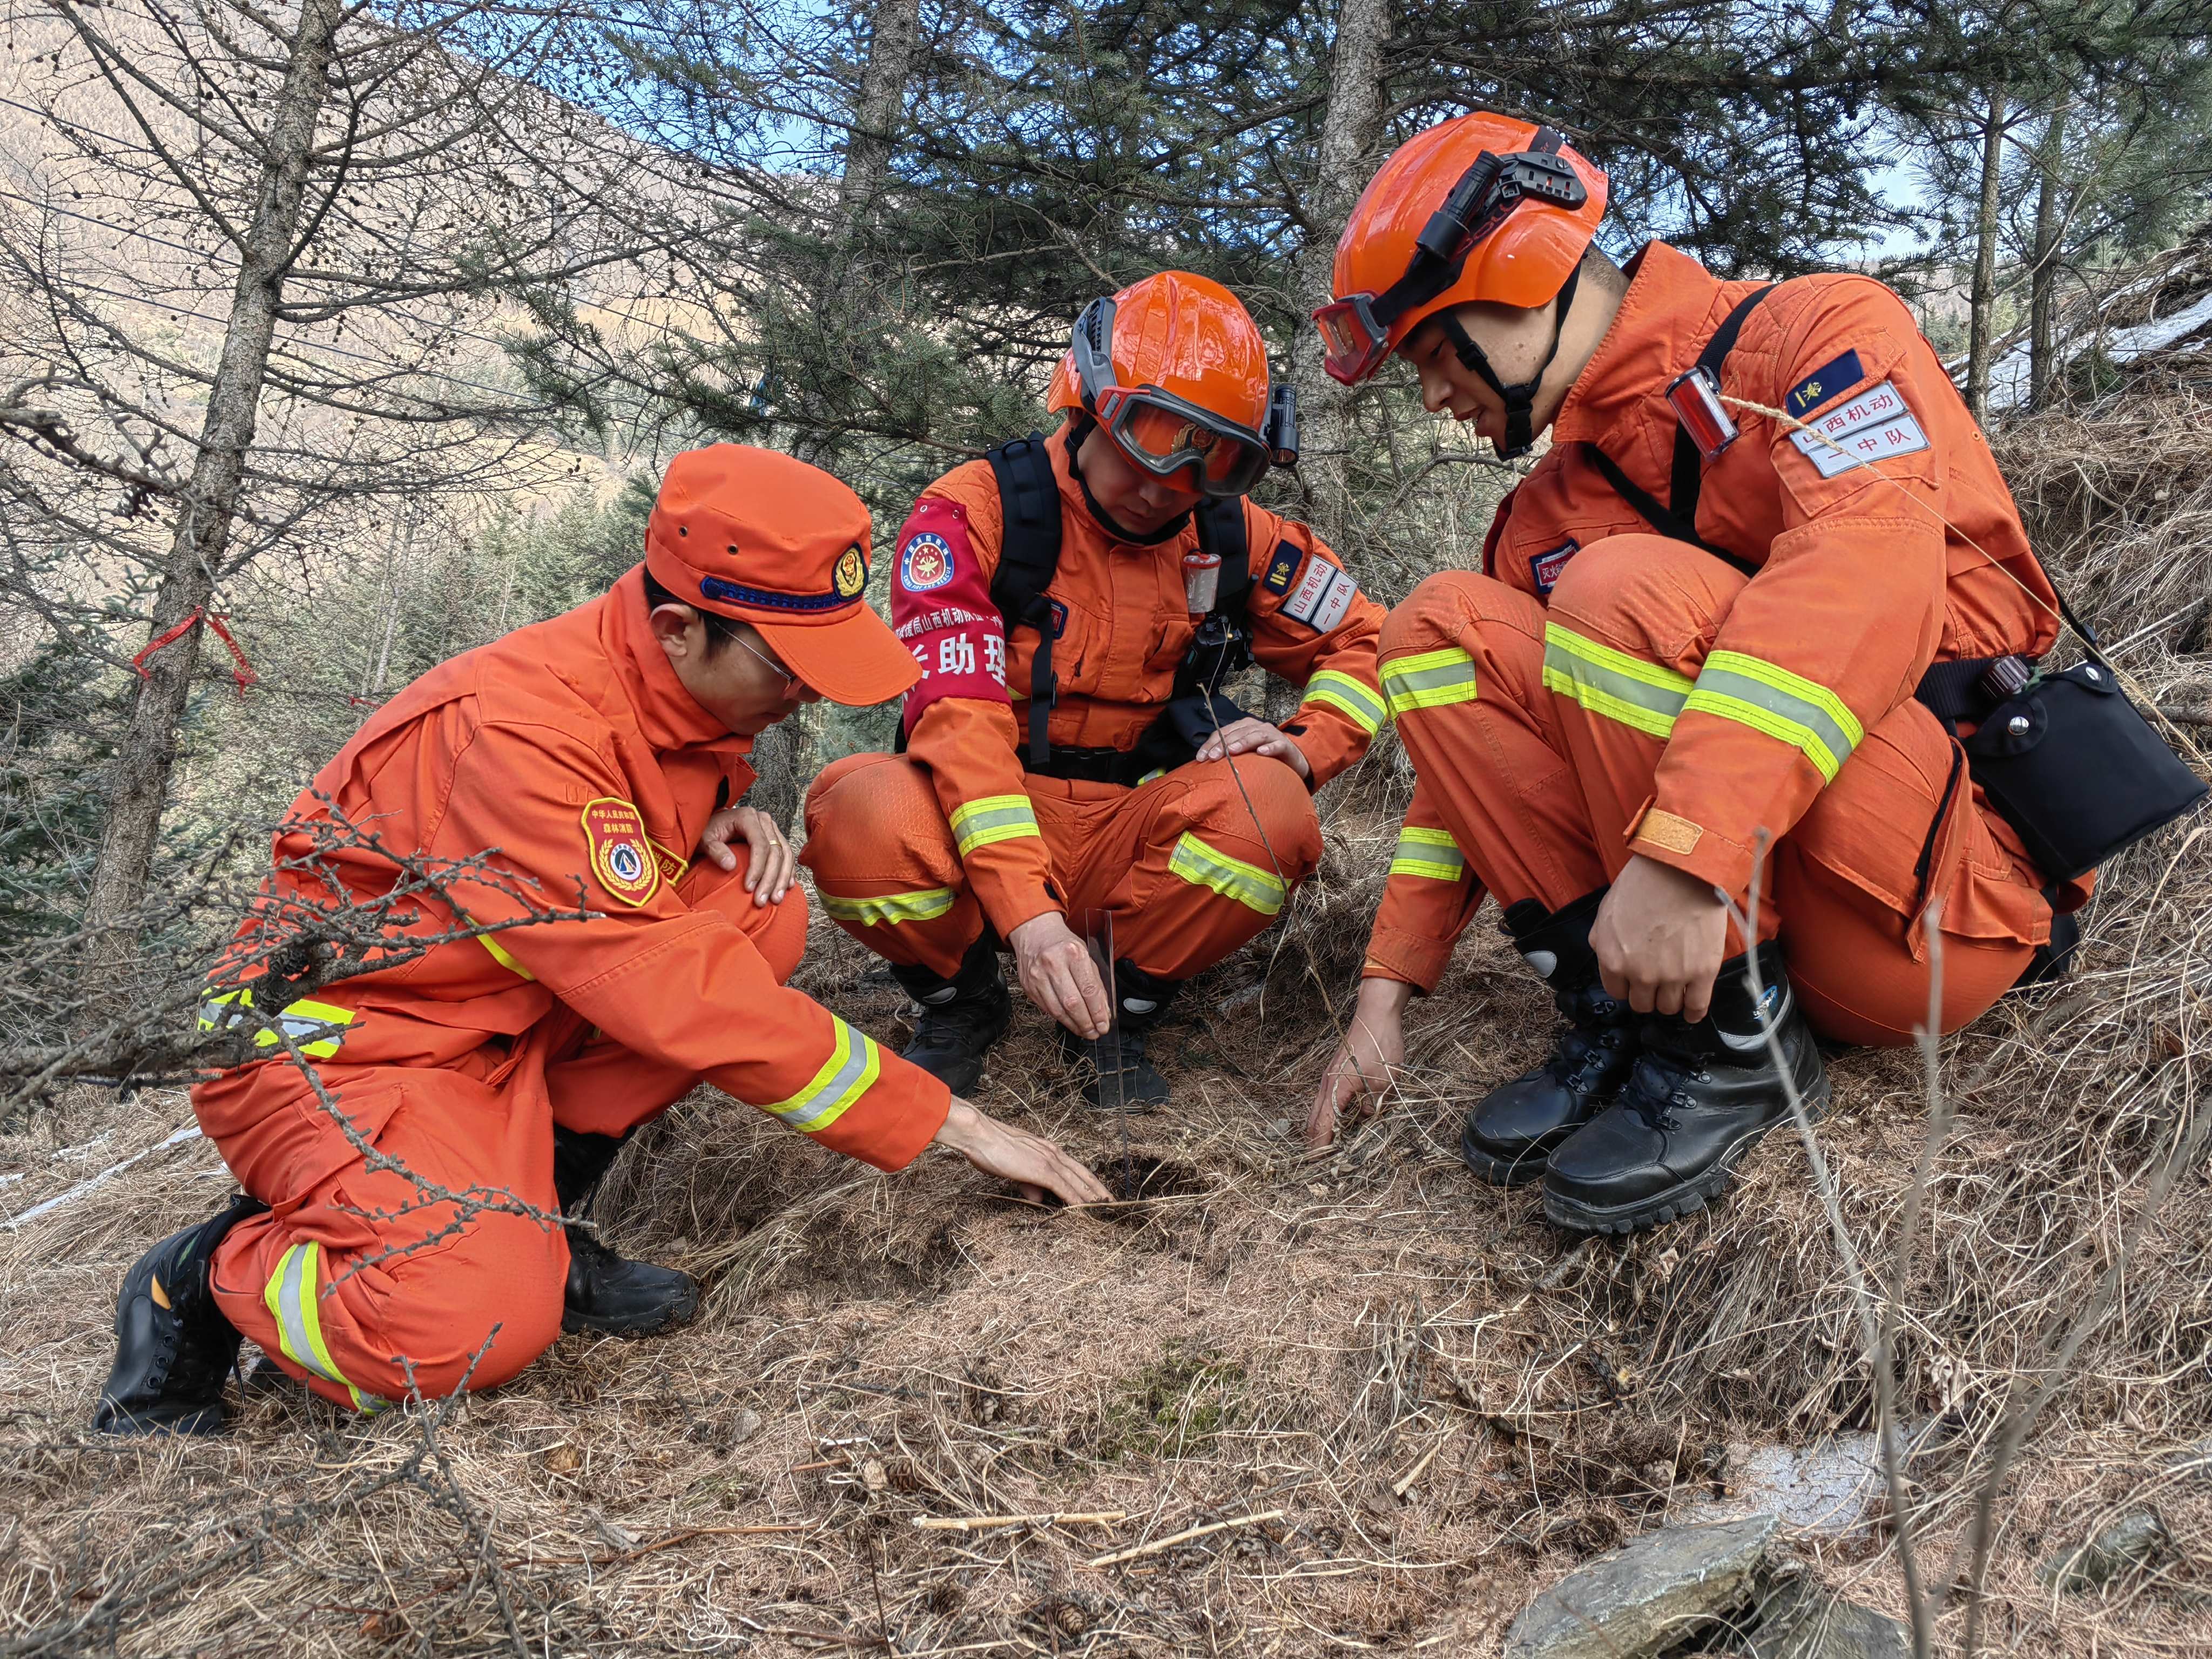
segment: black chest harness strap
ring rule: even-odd
[[[1080,750],[1050,744],[1048,727],[1059,687],[1052,664],[1056,621],[1048,592],[1055,574],[1062,544],[1061,503],[1057,479],[1042,434],[1034,432],[986,452],[997,483],[1003,512],[1002,545],[989,592],[1010,636],[1018,626],[1034,629],[1038,641],[1031,661],[1026,767],[1032,771],[1133,783],[1136,751]],[[1194,509],[1200,549],[1221,559],[1215,602],[1177,673],[1176,699],[1217,695],[1223,680],[1250,661],[1246,614],[1253,577],[1243,498],[1206,498]]]

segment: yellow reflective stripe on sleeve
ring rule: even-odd
[[[1382,665],[1381,679],[1389,718],[1395,720],[1413,709],[1431,708],[1477,699],[1475,669],[1470,653],[1458,647],[1443,648],[1395,659]]]
[[[499,965],[518,975],[525,981],[535,981],[535,975],[516,960],[498,944],[494,935],[488,933],[477,934],[477,941]]]
[[[1273,916],[1279,911],[1287,896],[1282,881],[1273,874],[1216,850],[1188,832],[1182,833],[1170,860],[1170,871],[1188,883],[1203,886],[1265,915]]]
[[[311,999],[301,999],[287,1006],[276,1017],[279,1026],[296,1042],[310,1033],[322,1033],[313,1040],[300,1043],[301,1054],[319,1060],[337,1054],[345,1032],[327,1028],[349,1026],[356,1016],[350,1010]],[[243,1022],[244,1012],[255,1006],[251,987],[207,998],[200,1006],[197,1027],[202,1031],[228,1029]],[[264,1025],[255,1034],[254,1043],[257,1048],[277,1048],[282,1041],[276,1031]]]
[[[1304,689],[1304,701],[1328,705],[1345,714],[1370,737],[1376,735],[1389,714],[1378,692],[1348,675],[1335,670],[1323,670],[1315,673]]]
[[[1027,795],[1012,794],[966,801],[954,810],[950,819],[958,853],[963,857],[978,848],[1016,838],[1042,836],[1032,805]]]
[[[347,1391],[356,1408],[370,1412],[381,1409],[386,1402],[358,1389],[342,1373],[330,1353],[321,1330],[318,1282],[321,1244],[313,1241],[292,1245],[284,1253],[264,1289],[264,1303],[277,1323],[283,1353],[314,1375]]]
[[[801,1133],[816,1133],[833,1124],[874,1085],[881,1073],[881,1054],[872,1040],[832,1015],[836,1040],[831,1056],[805,1088],[787,1100],[760,1108]]]
[[[861,925],[896,924],[933,920],[949,912],[957,898],[953,889],[946,887],[916,892],[851,898],[817,890],[823,910],[834,919]]]
[[[1446,881],[1457,881],[1467,874],[1466,859],[1448,830],[1408,826],[1401,828],[1389,868],[1390,875],[1407,875]]]
[[[1543,684],[1548,690],[1575,701],[1590,713],[1616,720],[1662,739],[1668,738],[1694,683],[1683,675],[1576,635],[1556,623],[1546,623]]]
[[[1732,651],[1715,650],[1709,656],[1684,707],[1743,724],[1800,750],[1830,782],[1865,733],[1860,721],[1832,690],[1773,663]]]

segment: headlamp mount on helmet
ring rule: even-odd
[[[1589,200],[1589,189],[1573,165],[1559,154],[1565,139],[1555,129],[1539,127],[1528,149],[1502,154],[1483,149],[1461,175],[1423,228],[1404,273],[1382,293],[1357,293],[1336,299],[1314,313],[1324,339],[1326,371],[1342,384],[1355,385],[1371,375],[1392,349],[1391,331],[1399,319],[1443,294],[1459,281],[1470,255],[1525,200],[1571,211],[1582,209]],[[1506,397],[1478,352],[1471,365]],[[1576,273],[1571,272],[1558,297],[1571,301]],[[1513,399],[1508,396],[1509,444],[1513,441]],[[1524,438],[1517,449],[1500,453],[1521,453],[1534,438]]]
[[[1257,484],[1271,465],[1294,465],[1298,453],[1295,391],[1286,385],[1270,391],[1263,429],[1255,429],[1152,385],[1125,386],[1116,384],[1112,354],[1115,307],[1114,299],[1102,296],[1085,307],[1072,331],[1071,355],[1083,410],[1103,428],[1130,461],[1158,477],[1172,477],[1188,469],[1198,490],[1212,497],[1243,495]],[[1149,413],[1166,416],[1165,421],[1139,421]],[[1162,442],[1161,431],[1173,434]]]

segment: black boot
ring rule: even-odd
[[[966,1096],[981,1079],[986,1052],[1006,1033],[1012,1018],[1012,998],[1002,980],[994,935],[988,930],[968,950],[956,977],[947,981],[925,968],[894,964],[892,974],[917,1006],[918,1016],[913,1036],[902,1052],[902,1057],[945,1082],[955,1095]]]
[[[1550,1153],[1597,1113],[1625,1083],[1638,1051],[1635,1029],[1638,1016],[1603,991],[1589,929],[1606,890],[1601,889],[1552,914],[1534,901],[1520,901],[1507,910],[1504,927],[1525,960],[1547,981],[1568,1025],[1541,1066],[1492,1091],[1468,1114],[1462,1136],[1462,1159],[1481,1178],[1504,1187],[1521,1184],[1541,1176]]]
[[[1553,1153],[1544,1177],[1545,1212],[1556,1224],[1577,1231],[1625,1233],[1646,1229],[1692,1212],[1719,1195],[1742,1156],[1790,1110],[1784,1078],[1791,1079],[1809,1115],[1826,1108],[1831,1089],[1814,1037],[1787,978],[1779,946],[1769,942],[1758,951],[1763,995],[1755,1006],[1741,956],[1723,965],[1708,1017],[1695,1024],[1662,1016],[1646,1017],[1640,1031],[1644,1048],[1619,1099]],[[1780,1065],[1770,1051],[1761,1013],[1779,1042]]]
[[[1171,1096],[1168,1083],[1149,1061],[1146,1050],[1149,1034],[1161,1023],[1179,988],[1179,982],[1154,977],[1125,961],[1115,964],[1115,988],[1119,999],[1117,1030],[1097,1040],[1085,1040],[1062,1026],[1058,1034],[1062,1053],[1085,1078],[1081,1091],[1086,1103],[1095,1108],[1147,1111],[1167,1103]]]
[[[649,1336],[689,1322],[697,1311],[699,1285],[687,1273],[623,1258],[601,1243],[592,1230],[571,1224],[566,1230],[570,1255],[562,1321],[563,1331],[589,1330],[623,1337]],[[595,1189],[621,1148],[623,1138],[572,1130],[555,1126],[555,1182],[564,1214],[581,1218]]]
[[[269,1208],[258,1200],[240,1194],[216,1218],[164,1238],[143,1255],[127,1273],[118,1299],[115,1325],[118,1353],[96,1407],[92,1426],[98,1431],[118,1434],[173,1433],[199,1436],[220,1433],[227,1422],[222,1396],[225,1378],[235,1366],[241,1338],[216,1307],[209,1279],[215,1248],[237,1223]]]

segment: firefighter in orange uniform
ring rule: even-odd
[[[356,904],[393,889],[394,858],[334,829],[337,820],[372,830],[382,846],[426,860],[488,860],[386,924],[398,963],[331,984],[272,1016],[317,1064],[343,1127],[287,1058],[244,1064],[194,1089],[197,1117],[246,1191],[218,1217],[156,1243],[126,1275],[115,1321],[119,1348],[94,1421],[112,1432],[215,1432],[242,1334],[319,1395],[358,1408],[507,1380],[568,1328],[641,1335],[681,1322],[697,1303],[688,1275],[623,1259],[545,1213],[577,1211],[629,1132],[707,1079],[847,1156],[896,1170],[935,1140],[989,1171],[1079,1202],[1107,1194],[1050,1144],[999,1126],[801,994],[784,988],[805,945],[805,915],[790,850],[767,815],[741,805],[751,739],[805,701],[876,703],[913,683],[913,661],[866,603],[869,515],[845,485],[785,455],[726,445],[678,455],[667,471],[647,530],[646,557],[599,599],[447,662],[379,710],[299,799],[233,960],[265,957],[281,908]],[[204,1024],[258,1024],[251,984],[210,1004]],[[527,922],[543,908],[589,910],[589,920]],[[282,1047],[277,1029],[260,1027],[257,1047]]]
[[[1402,1007],[1434,988],[1456,937],[1489,890],[1518,950],[1553,989],[1567,1025],[1547,1064],[1493,1091],[1468,1115],[1462,1152],[1478,1175],[1504,1184],[1542,1178],[1547,1214],[1576,1230],[1631,1231],[1701,1208],[1796,1091],[1816,1110],[1828,1091],[1814,1037],[1898,1044],[1927,1019],[1931,963],[1924,921],[1939,918],[1943,1029],[1966,1023],[2052,956],[2053,921],[2086,901],[2086,884],[2051,883],[1966,775],[1957,728],[1978,678],[2055,642],[2056,602],[1984,441],[1898,296],[1859,275],[1725,283],[1657,241],[1620,270],[1591,245],[1606,203],[1606,176],[1546,128],[1477,112],[1423,132],[1391,155],[1358,204],[1335,255],[1335,301],[1317,314],[1334,377],[1356,384],[1394,352],[1414,366],[1430,411],[1470,422],[1508,457],[1549,429],[1551,448],[1499,507],[1479,574],[1433,575],[1389,617],[1382,647],[1382,687],[1419,779],[1368,951],[1357,1020],[1313,1103],[1316,1141],[1403,1055]],[[1740,932],[1724,902],[1745,907],[1760,871],[1755,933]]]
[[[1266,928],[1321,854],[1312,792],[1362,755],[1382,719],[1374,655],[1382,617],[1312,530],[1243,499],[1273,462],[1293,459],[1296,425],[1286,391],[1271,394],[1263,338],[1237,300],[1208,279],[1167,271],[1086,307],[1048,398],[1066,420],[1049,438],[1012,441],[940,478],[921,496],[898,538],[892,621],[923,676],[903,705],[904,754],[854,756],[826,769],[808,796],[806,860],[829,915],[890,963],[921,1012],[906,1056],[959,1089],[970,1088],[1011,1014],[996,954],[1005,940],[1026,994],[1060,1024],[1064,1045],[1093,1068],[1086,1097],[1139,1106],[1168,1097],[1145,1043],[1181,982]],[[1304,703],[1279,729],[1240,712],[1218,687],[1248,659],[1304,688]],[[1081,936],[1095,915],[1110,919],[1115,1007]]]

